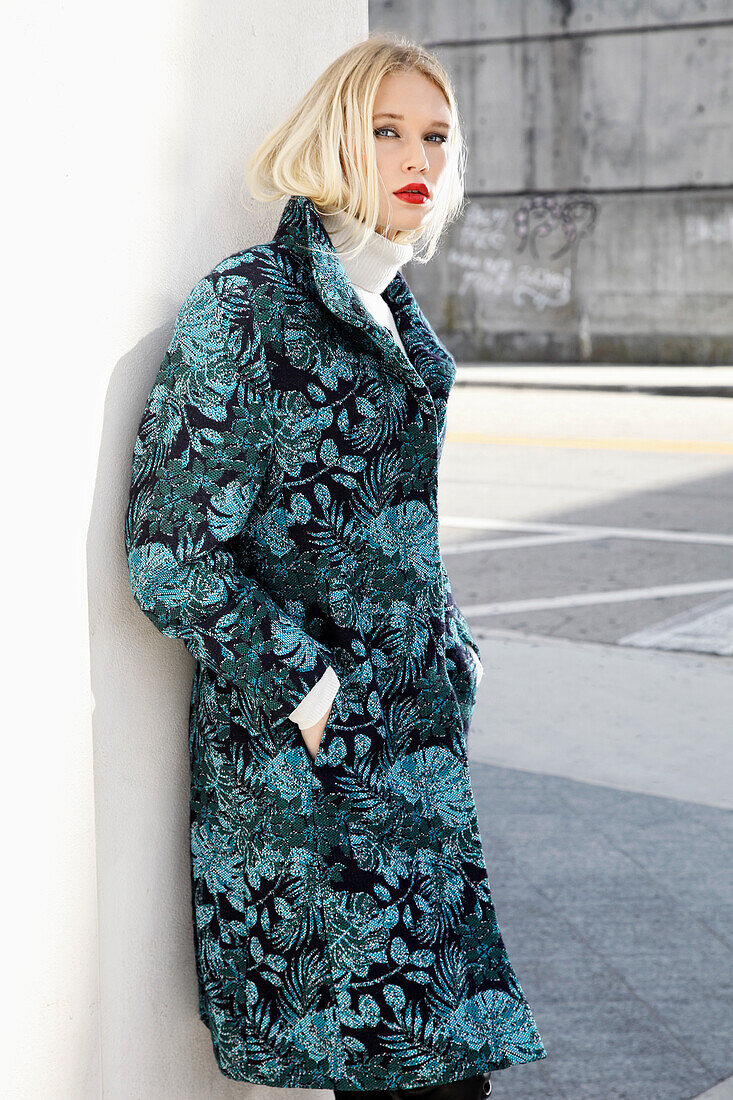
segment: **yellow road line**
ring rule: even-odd
[[[478,432],[448,431],[446,438],[448,442],[506,446],[571,448],[591,450],[632,450],[662,452],[708,454],[733,454],[733,442],[719,441],[674,440],[608,437],[555,437],[492,435]]]

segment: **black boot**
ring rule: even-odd
[[[414,1088],[398,1088],[390,1090],[352,1091],[333,1090],[336,1100],[484,1100],[492,1094],[491,1073],[486,1072],[479,1076],[436,1085],[431,1085]]]
[[[339,1090],[333,1089],[335,1100],[392,1100],[392,1094],[387,1090],[357,1090],[351,1091]]]
[[[486,1072],[478,1076],[442,1084],[412,1088],[400,1088],[389,1090],[393,1100],[484,1100],[491,1095],[492,1089],[490,1072]]]

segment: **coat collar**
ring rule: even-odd
[[[381,294],[392,310],[396,325],[408,357],[403,354],[387,330],[378,324],[364,306],[350,281],[312,200],[304,195],[290,196],[282,213],[274,240],[303,254],[316,293],[327,308],[336,316],[370,338],[379,347],[385,367],[413,387],[421,405],[435,416],[435,401],[446,401],[456,373],[455,363],[450,353],[440,341],[421,310],[406,281],[399,270]]]

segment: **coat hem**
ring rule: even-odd
[[[426,1088],[455,1082],[488,1073],[492,1074],[504,1069],[541,1060],[547,1057],[546,1052],[518,1061],[503,1061],[499,1063],[489,1060],[462,1066],[454,1066],[439,1077],[428,1080],[422,1079],[417,1083],[412,1080],[408,1085],[403,1084],[405,1077],[397,1078],[393,1076],[375,1081],[370,1080],[368,1084],[356,1084],[352,1078],[337,1079],[324,1077],[316,1079],[297,1080],[286,1084],[268,1077],[247,1071],[241,1075],[225,1070],[219,1065],[220,1072],[228,1079],[239,1082],[285,1089],[292,1088],[302,1088],[361,1092],[366,1091],[379,1091],[400,1088]]]
[[[417,1077],[408,1071],[388,1071],[383,1063],[376,1059],[368,1061],[370,1076],[357,1081],[354,1074],[361,1066],[355,1065],[341,1077],[330,1077],[326,1074],[314,1076],[299,1075],[299,1069],[295,1061],[287,1078],[273,1079],[272,1074],[264,1074],[245,1066],[239,1073],[229,1064],[225,1065],[219,1049],[214,1044],[214,1053],[219,1070],[224,1077],[234,1081],[278,1088],[305,1088],[359,1092],[364,1091],[377,1091],[399,1088],[425,1088],[447,1084],[488,1073],[493,1073],[515,1066],[543,1060],[549,1056],[540,1039],[539,1045],[516,1056],[506,1055],[501,1059],[476,1057],[453,1061],[440,1076],[428,1079]],[[205,1014],[200,1013],[201,1021],[213,1032]]]

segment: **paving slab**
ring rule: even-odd
[[[651,650],[501,631],[488,631],[472,621],[471,626],[481,648],[484,675],[479,685],[473,724],[469,736],[469,756],[479,762],[568,777],[629,791],[656,794],[712,806],[733,808],[733,742],[730,716],[733,711],[733,667],[729,659],[705,654]]]
[[[567,1096],[570,1100],[691,1100],[732,1075],[733,1043],[729,1026],[733,1004],[733,925],[718,926],[722,904],[733,914],[733,845],[730,840],[733,817],[729,811],[552,776],[487,765],[472,758],[470,768],[494,904],[509,954],[533,1009],[549,1055],[544,1061],[495,1073],[497,1098],[533,1100]]]

